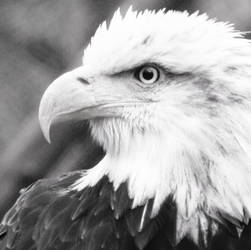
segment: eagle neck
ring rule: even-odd
[[[105,144],[106,155],[94,168],[90,169],[81,181],[79,182],[78,189],[83,189],[84,186],[94,186],[102,177],[107,176],[113,185],[116,191],[122,183],[127,183],[128,193],[129,197],[133,200],[133,207],[144,205],[149,199],[154,199],[153,214],[158,212],[161,205],[169,195],[174,193],[177,188],[174,180],[175,180],[174,164],[170,163],[175,160],[169,157],[178,157],[175,153],[175,146],[172,141],[172,138],[166,138],[165,134],[158,131],[148,131],[147,133],[143,131],[138,132],[130,132],[127,137],[126,131],[123,135],[123,140],[117,138],[117,140],[110,144]]]

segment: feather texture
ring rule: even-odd
[[[133,200],[128,197],[128,184],[125,183],[116,190],[113,189],[113,185],[105,175],[94,187],[88,187],[82,191],[70,190],[70,186],[84,174],[80,171],[70,173],[54,180],[45,180],[39,181],[22,193],[16,203],[5,216],[1,225],[1,236],[0,249],[27,250],[43,250],[70,249],[74,250],[81,249],[95,250],[100,249],[129,250],[133,249],[137,250],[170,249],[170,250],[179,249],[198,249],[188,238],[184,239],[180,242],[177,241],[176,223],[177,219],[177,207],[171,195],[162,205],[159,212],[156,216],[152,216],[153,200],[147,200],[144,205],[133,208]],[[237,246],[249,239],[250,235],[249,229],[246,228],[241,240],[238,242],[223,230],[221,234],[211,238],[209,242],[209,246],[215,245],[216,249],[220,249],[218,245],[222,241],[222,237],[226,238],[231,246],[235,245]],[[224,221],[219,221],[219,227],[230,227],[233,222],[231,218],[224,217]],[[203,250],[207,245],[203,244],[201,246]],[[41,198],[40,202],[34,202]],[[122,196],[125,202],[121,201]],[[234,236],[239,237],[234,232]],[[233,224],[234,229],[237,225]]]

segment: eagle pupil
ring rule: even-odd
[[[145,69],[143,73],[143,78],[146,80],[151,80],[154,76],[154,75],[153,71],[149,68],[147,69]]]

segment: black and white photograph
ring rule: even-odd
[[[0,0],[0,250],[251,250],[251,7],[251,0],[32,0]]]

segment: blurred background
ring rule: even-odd
[[[212,17],[220,20],[234,22],[236,28],[242,31],[251,30],[251,0],[140,0],[136,1],[114,0],[0,0],[0,202],[0,213],[1,217],[17,197],[20,189],[30,184],[39,178],[58,175],[64,172],[76,169],[90,167],[103,157],[103,152],[89,137],[86,125],[72,124],[68,126],[62,126],[53,133],[53,143],[49,145],[42,136],[38,123],[37,117],[39,102],[43,92],[52,81],[62,73],[73,68],[81,63],[81,58],[83,50],[98,26],[102,21],[111,17],[113,12],[119,7],[124,11],[133,3],[134,9],[159,9],[164,7],[170,9],[206,12]]]

